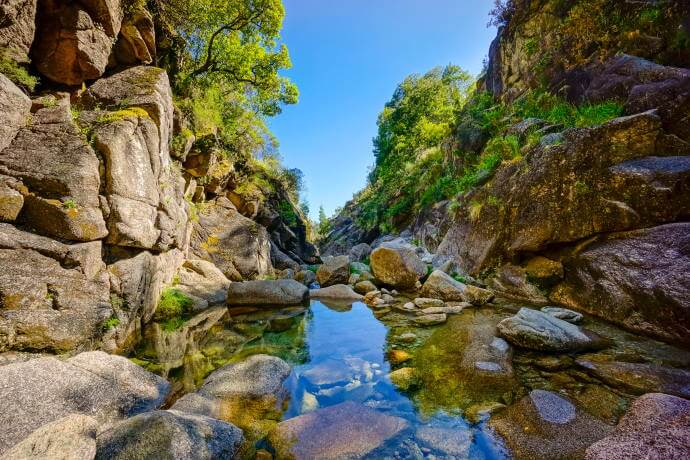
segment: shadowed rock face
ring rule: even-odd
[[[2,17],[2,25],[0,25],[0,48],[5,48],[10,52],[10,56],[21,62],[27,60],[27,56],[34,39],[35,29],[35,17],[37,0],[5,0],[0,7],[0,17]]]
[[[690,237],[690,223],[677,223],[629,232],[613,234],[591,244],[566,261],[566,279],[552,292],[552,299],[577,310],[584,311],[616,323],[634,331],[654,336],[666,341],[690,345]]]

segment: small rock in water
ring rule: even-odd
[[[389,375],[391,382],[396,386],[402,390],[407,390],[418,385],[419,381],[414,368],[408,367],[404,367],[391,372]]]
[[[400,304],[396,305],[396,309],[406,312],[413,312],[418,311],[418,310],[414,303],[410,302],[401,305]]]
[[[301,410],[300,408],[300,413],[303,414],[315,411],[319,408],[319,403],[315,395],[306,391],[304,391],[302,399]]]
[[[427,445],[435,450],[441,451],[446,455],[452,458],[468,458],[469,452],[472,442],[473,437],[469,429],[432,427],[428,426],[418,428],[416,432],[416,437]]]
[[[385,288],[381,288],[381,293],[385,295],[389,295],[391,294],[391,290],[390,292],[389,290]]]
[[[447,321],[447,315],[444,313],[437,314],[432,314],[421,316],[416,317],[413,321],[417,324],[421,326],[431,326],[443,323]]]
[[[364,280],[366,281],[359,281],[359,282],[355,284],[354,289],[357,293],[364,295],[377,290],[376,286],[370,281],[368,280]]]
[[[417,312],[418,315],[426,315],[443,313],[444,314],[458,314],[462,312],[464,308],[460,306],[444,306],[442,307],[429,307]]]
[[[541,311],[562,320],[572,323],[578,323],[582,321],[583,315],[577,312],[568,309],[557,307],[542,307]]]
[[[388,354],[388,360],[392,365],[396,365],[410,360],[413,357],[409,353],[403,350],[391,350]]]

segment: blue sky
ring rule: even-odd
[[[329,215],[365,185],[369,166],[373,163],[372,140],[376,133],[376,118],[398,83],[411,73],[423,73],[436,66],[454,63],[475,74],[479,73],[496,30],[486,27],[493,0],[284,0],[286,15],[282,36],[290,51],[294,67],[283,73],[296,83],[301,91],[299,104],[285,108],[283,113],[268,121],[280,144],[280,151],[286,166],[299,168],[305,173],[306,197],[314,218],[321,204]]]

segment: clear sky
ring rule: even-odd
[[[456,64],[476,75],[480,72],[491,41],[495,35],[495,29],[486,27],[493,0],[284,0],[286,14],[282,36],[290,51],[294,67],[283,73],[296,83],[301,91],[298,105],[286,107],[282,113],[268,122],[280,143],[280,150],[286,166],[300,168],[305,174],[306,198],[310,205],[312,217],[316,217],[321,204],[329,215],[365,185],[368,169],[373,162],[372,139],[376,133],[376,118],[398,83],[411,73],[423,73],[437,65]]]

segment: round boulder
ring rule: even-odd
[[[374,276],[384,284],[403,290],[411,290],[415,289],[420,279],[426,274],[427,270],[426,266],[413,250],[405,247],[385,246],[381,246],[372,252],[371,257],[371,267]]]

